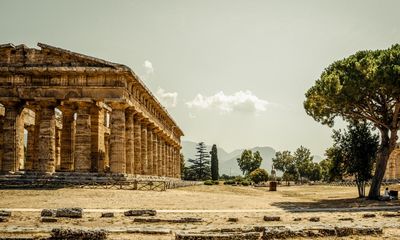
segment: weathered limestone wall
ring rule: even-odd
[[[131,109],[127,109],[126,114],[126,173],[129,174],[133,174],[135,171],[135,152],[134,137],[135,139],[134,132],[134,116],[133,118],[134,111]]]
[[[180,138],[183,134],[165,109],[132,70],[123,65],[113,63],[43,44],[37,44],[41,49],[29,48],[24,45],[0,44],[0,171],[9,172],[23,170],[50,173],[57,171],[100,172],[108,171],[125,174],[179,177],[180,172],[177,163],[177,156],[179,152]],[[25,154],[24,145],[25,129],[27,133],[27,148]],[[110,113],[110,126],[105,126],[108,119]]]
[[[4,139],[3,141],[4,135],[3,125],[4,119],[4,115],[0,115],[0,173],[2,170],[2,165],[3,153]]]
[[[110,147],[110,171],[113,173],[126,173],[126,151],[125,144],[126,140],[125,131],[125,109],[120,106],[115,106],[111,115],[111,124]]]
[[[400,149],[398,146],[392,153],[389,158],[386,171],[385,174],[385,179],[389,179],[387,180],[394,179],[400,179]]]
[[[91,104],[92,103],[81,102],[77,103],[77,111],[76,124],[75,143],[74,166],[75,171],[80,172],[90,172],[92,164],[91,157],[92,148],[91,143],[92,138],[91,135],[91,116],[90,112]]]
[[[96,172],[104,172],[105,149],[104,136],[105,131],[104,128],[105,110],[99,106],[92,105],[90,110],[91,114],[91,171]]]

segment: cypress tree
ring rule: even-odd
[[[217,148],[215,144],[214,144],[210,153],[211,155],[211,174],[212,180],[218,180],[219,178],[219,174],[218,159]]]

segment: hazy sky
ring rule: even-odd
[[[204,141],[208,144],[216,143],[227,150],[258,146],[270,146],[278,150],[294,150],[301,145],[308,147],[314,154],[323,155],[325,149],[331,145],[331,129],[316,122],[306,114],[303,108],[304,94],[329,64],[362,49],[381,49],[400,42],[400,1],[332,0],[298,1],[217,0],[99,1],[6,1],[0,0],[0,43],[25,44],[32,47],[41,42],[126,65],[142,77],[145,83],[160,99],[185,133],[183,140]]]

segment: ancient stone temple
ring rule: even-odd
[[[397,144],[396,149],[394,149],[390,156],[388,161],[386,170],[384,179],[385,178],[387,180],[400,179],[400,144]]]
[[[180,178],[180,138],[184,134],[168,113],[133,71],[126,66],[110,62],[39,43],[40,49],[29,48],[24,45],[15,46],[11,44],[0,45],[0,169],[2,173],[29,171],[48,173],[61,172],[78,172],[119,173],[138,176],[161,176],[175,178]]]

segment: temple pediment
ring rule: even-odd
[[[120,68],[126,68],[125,66],[82,54],[73,52],[68,50],[41,43],[37,44],[40,49],[30,48],[25,45],[4,44],[0,45],[0,67],[21,67],[19,68],[28,67],[45,67],[49,68],[54,67],[86,67],[109,68],[117,69]]]

